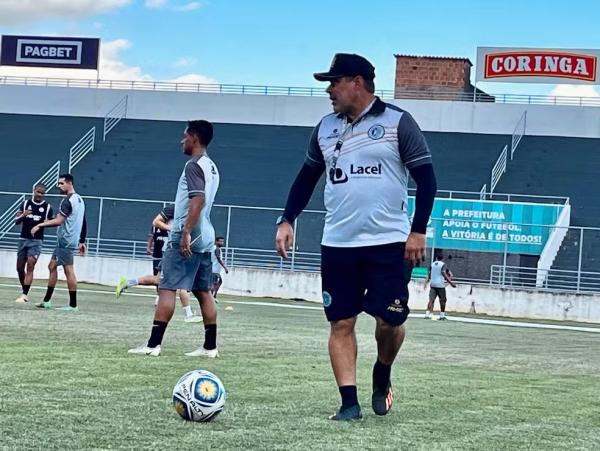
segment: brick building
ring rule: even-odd
[[[400,55],[395,55],[396,61],[395,88],[395,98],[427,98],[439,100],[466,100],[472,95],[475,88],[470,81],[470,76],[472,64],[468,58],[441,57],[425,56]],[[477,100],[493,101],[493,98],[477,88]]]

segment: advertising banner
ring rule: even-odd
[[[558,49],[487,47],[477,47],[476,82],[499,82],[539,83],[552,84],[598,84],[598,61],[600,57],[600,50]]]
[[[456,249],[460,250],[503,253],[505,249],[508,253],[540,255],[552,230],[562,210],[562,205],[521,203],[509,202],[446,199],[436,199],[428,228],[428,246],[443,249]],[[408,206],[409,215],[414,214],[414,198],[410,196]]]
[[[12,66],[83,69],[98,70],[99,50],[100,40],[96,38],[52,37],[21,36],[4,35],[2,38],[0,54],[0,65]]]

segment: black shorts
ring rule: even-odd
[[[321,263],[323,302],[327,320],[334,321],[351,318],[364,311],[372,316],[378,317],[390,325],[399,326],[405,322],[409,313],[408,300],[409,296],[408,285],[413,265],[404,260],[404,243],[393,243],[384,245],[349,248],[321,247]]]
[[[430,286],[429,299],[430,302],[434,302],[437,296],[441,302],[445,302],[447,301],[446,290],[445,288],[431,287]]]

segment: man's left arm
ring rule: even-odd
[[[410,233],[406,243],[405,252],[405,258],[417,266],[425,259],[426,245],[426,229],[431,213],[437,189],[437,184],[432,162],[431,155],[424,136],[416,122],[409,113],[404,112],[399,122],[398,129],[398,142],[400,155],[404,164],[408,169],[417,186],[415,202],[415,210]]]

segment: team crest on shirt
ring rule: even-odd
[[[39,210],[42,214],[44,212],[44,208],[42,207],[40,207]]]
[[[322,295],[323,301],[323,305],[325,308],[329,307],[332,303],[332,297],[327,291],[323,291]]]
[[[367,133],[370,139],[375,140],[381,139],[385,134],[385,129],[382,125],[378,124],[377,124],[370,127]]]

